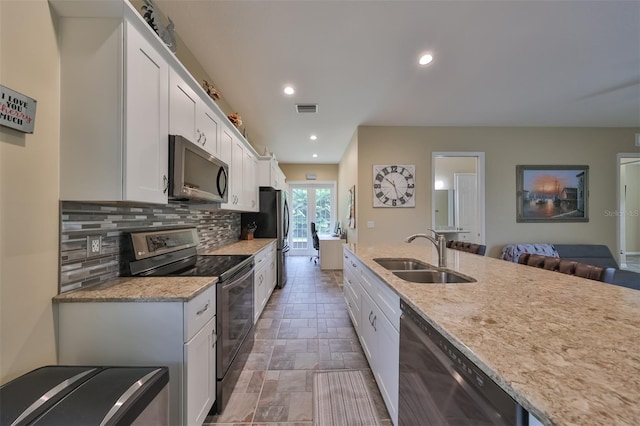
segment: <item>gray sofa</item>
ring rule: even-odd
[[[625,270],[621,270],[609,249],[606,245],[586,244],[554,244],[550,245],[533,245],[531,252],[538,252],[537,247],[540,246],[540,250],[545,250],[544,255],[553,255],[556,253],[548,253],[548,246],[551,246],[557,253],[558,257],[608,268],[614,268],[615,272],[611,283],[620,286],[640,290],[640,274],[632,271]],[[507,260],[518,262],[517,255],[510,258]],[[513,245],[507,246],[502,250],[504,255],[507,251],[507,247],[513,247]],[[544,246],[547,246],[546,251]]]

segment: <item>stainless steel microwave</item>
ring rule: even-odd
[[[210,154],[198,145],[179,135],[169,135],[169,200],[174,202],[197,203],[226,203],[228,199],[228,165]]]

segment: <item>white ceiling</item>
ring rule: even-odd
[[[413,126],[565,126],[640,127],[640,2],[636,1],[339,1],[229,1],[155,0],[159,8],[174,21],[176,31],[198,59],[231,106],[243,117],[251,142],[267,146],[282,163],[338,163],[358,125]],[[295,103],[319,103],[319,114],[297,115]],[[419,54],[426,51],[433,52],[434,62],[423,69],[416,64]],[[298,90],[289,98],[281,90],[289,82]],[[311,133],[319,135],[316,142],[309,140]]]

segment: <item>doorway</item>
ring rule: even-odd
[[[640,272],[640,153],[619,153],[617,159],[618,211],[615,212],[618,228],[618,262],[621,269],[628,269]]]
[[[311,256],[316,254],[312,241],[310,227],[311,222],[316,222],[317,234],[331,234],[334,226],[336,215],[336,187],[335,182],[299,183],[291,182],[289,186],[291,205],[291,229],[289,235],[290,255]]]
[[[444,234],[448,240],[466,241],[485,245],[484,152],[432,152],[432,229]]]

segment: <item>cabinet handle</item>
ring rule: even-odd
[[[212,331],[212,348],[215,347],[215,346],[217,342],[217,336],[216,331],[214,328]]]
[[[348,259],[350,258],[346,255],[344,255],[345,260],[346,259]]]
[[[369,321],[370,323],[373,327],[373,323],[371,317],[373,314],[372,310],[371,312],[370,310]]]
[[[207,310],[208,310],[209,307],[209,303],[207,303],[202,309],[196,312],[196,316],[197,314],[198,316],[202,314]]]
[[[163,193],[165,193],[166,194],[168,190],[168,180],[167,175],[163,175]]]
[[[378,315],[374,316],[372,325],[374,329],[374,331],[378,332],[377,331],[376,324],[377,316]]]
[[[352,260],[351,264],[353,268],[356,268],[357,266]]]

